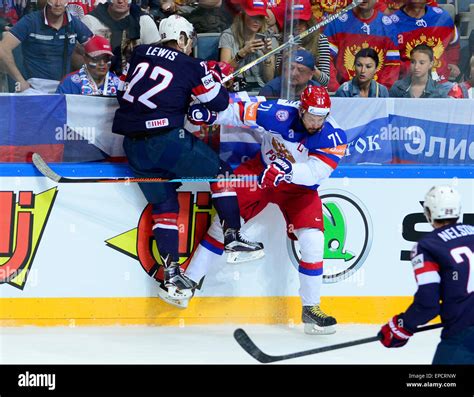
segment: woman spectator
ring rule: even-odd
[[[431,73],[434,63],[434,56],[432,48],[425,44],[420,44],[411,50],[410,59],[410,75],[403,79],[395,82],[389,92],[390,97],[409,98],[447,98],[447,90],[433,80]]]
[[[302,39],[300,43],[300,47],[312,53],[316,66],[313,75],[313,79],[326,88],[330,78],[330,52],[329,43],[327,37],[318,30]],[[294,35],[300,34],[318,23],[312,13],[310,0],[295,0],[293,12],[294,26]],[[278,6],[272,9],[280,30],[283,30],[285,20],[286,0],[279,2]],[[291,17],[290,15],[287,19]]]
[[[101,36],[93,36],[90,40],[86,42],[84,47],[85,55],[85,63],[80,70],[70,74],[65,77],[58,87],[56,92],[62,94],[93,95],[116,96],[119,80],[115,74],[109,71],[112,57],[113,55],[110,43],[107,39]]]
[[[262,56],[271,50],[274,41],[276,46],[276,40],[273,40],[269,37],[265,37],[267,26],[265,19],[267,15],[267,0],[243,0],[242,5],[242,12],[235,17],[231,27],[223,31],[219,41],[220,55],[220,61],[227,62],[233,67],[237,69]],[[267,82],[273,79],[275,71],[275,57],[273,55],[264,61],[246,71],[244,75],[247,85],[247,91],[258,90]]]
[[[384,85],[377,83],[374,79],[379,63],[379,58],[377,52],[371,48],[365,48],[356,53],[354,63],[355,75],[352,80],[344,83],[340,86],[335,95],[338,97],[389,97],[388,89]]]

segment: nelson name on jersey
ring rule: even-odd
[[[467,236],[470,235],[474,235],[474,226],[470,225],[459,224],[452,227],[443,230],[436,234],[445,242],[461,237]]]

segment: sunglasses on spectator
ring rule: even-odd
[[[248,15],[249,19],[259,21],[259,22],[263,22],[265,20],[265,16],[260,15],[252,16]]]
[[[105,63],[106,64],[110,64],[111,62],[112,57],[110,55],[106,55],[95,57],[90,57],[88,54],[87,56],[90,60],[88,63],[89,66],[94,68],[95,67],[101,62]]]

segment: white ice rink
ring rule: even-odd
[[[215,326],[157,327],[128,326],[123,327],[1,327],[0,332],[0,364],[201,364],[253,364],[258,363],[244,351],[233,338],[234,325]],[[379,342],[375,342],[285,361],[281,363],[306,364],[430,364],[439,340],[440,329],[415,334],[405,347],[396,349],[386,349]],[[258,346],[267,354],[285,354],[375,336],[381,326],[376,325],[338,325],[337,334],[322,336],[304,335],[301,324],[292,328],[282,325],[246,325],[242,326]]]

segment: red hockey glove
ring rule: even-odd
[[[275,187],[279,185],[280,182],[284,180],[286,182],[290,183],[292,178],[292,166],[291,162],[284,158],[279,158],[267,166],[267,168],[259,175],[258,180],[258,186],[261,188],[265,188],[273,186]]]
[[[200,104],[195,104],[189,108],[187,117],[190,122],[195,125],[211,125],[216,121],[217,117],[217,113],[213,111],[208,110],[204,105]]]
[[[396,348],[404,346],[408,341],[413,334],[401,325],[402,320],[397,317],[399,316],[394,316],[389,322],[382,327],[378,334],[380,341],[385,347],[390,348]]]

